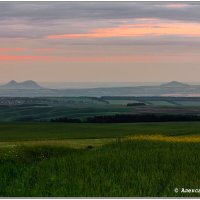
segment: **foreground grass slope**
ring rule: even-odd
[[[200,193],[180,193],[181,188],[200,188],[200,173],[199,169],[200,163],[200,151],[199,138],[200,122],[175,122],[171,123],[149,123],[127,124],[88,124],[20,123],[0,123],[0,196],[3,197],[105,197],[140,197],[144,196],[149,197],[200,196]],[[173,190],[176,188],[180,189],[178,193]]]
[[[69,149],[65,147],[40,147],[36,148],[22,147],[14,148],[7,151],[1,152],[0,167],[0,196],[10,196],[14,197],[18,196],[67,197],[89,197],[93,196],[98,197],[118,197],[122,196],[129,197],[137,197],[146,196],[150,197],[177,196],[198,196],[198,194],[193,194],[175,193],[174,188],[200,188],[200,173],[199,169],[200,161],[199,153],[200,149],[200,145],[196,143],[174,143],[160,142],[138,141],[133,141],[119,142],[121,141],[98,148],[90,149]]]

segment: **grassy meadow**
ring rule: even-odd
[[[173,197],[180,196],[185,197],[200,196],[200,193],[181,193],[181,188],[200,188],[200,174],[199,170],[200,160],[200,136],[199,132],[200,128],[200,122],[181,122],[159,123],[139,123],[117,124],[101,124],[39,123],[0,123],[0,196],[3,197]],[[176,188],[179,190],[177,193],[173,190]]]

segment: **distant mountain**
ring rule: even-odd
[[[190,87],[190,85],[183,83],[175,81],[170,81],[172,82],[165,83],[160,86],[162,87]]]
[[[19,83],[14,80],[13,80],[8,83],[4,85],[0,86],[0,89],[10,89],[15,90],[22,89],[20,90],[27,89],[43,89],[42,87],[35,82],[31,80],[26,81],[22,82],[19,82]]]
[[[160,85],[145,86],[125,87],[105,87],[77,89],[52,89],[44,88],[39,85],[33,81],[27,81],[19,83],[15,81],[10,81],[10,82],[0,87],[0,97],[57,97],[67,97],[88,96],[92,97],[109,96],[200,96],[200,85],[191,85],[175,81],[174,81]]]

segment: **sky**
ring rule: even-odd
[[[34,80],[40,82],[165,82],[175,80],[185,82],[199,82],[200,66],[200,2],[160,2],[155,2],[0,2],[0,82],[6,82],[14,79],[15,81]]]

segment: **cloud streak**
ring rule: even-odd
[[[49,62],[61,62],[78,63],[82,63],[99,62],[97,63],[106,62],[114,62],[112,63],[120,62],[124,63],[129,62],[141,62],[143,63],[167,61],[169,60],[178,61],[184,61],[182,62],[189,61],[200,61],[200,59],[199,55],[152,55],[145,55],[139,54],[141,55],[123,55],[103,56],[81,56],[77,57],[57,56],[52,56],[26,55],[0,55],[0,61],[15,61],[13,62],[20,61],[25,61],[36,62],[40,61]]]
[[[186,8],[190,6],[189,4],[179,3],[170,3],[172,4],[167,4],[162,7],[164,7],[172,9],[179,9]]]
[[[25,48],[0,48],[0,52],[19,52],[24,51],[27,49]]]
[[[185,23],[189,22],[198,23],[200,22],[200,3],[198,2],[175,3],[159,2],[114,2],[116,3],[108,2],[0,2],[0,38],[5,38],[34,39],[42,39],[47,35],[62,35],[87,32],[87,33],[91,30],[106,28],[111,28],[117,25],[122,25],[126,23],[130,23],[139,18],[148,19],[155,19],[174,21],[181,21]]]
[[[200,73],[200,59],[199,55],[200,49],[200,2],[161,2],[158,1],[154,2],[0,2],[0,51],[1,77],[4,79],[10,79],[10,75],[23,78],[26,76],[34,79],[64,81],[72,80],[77,81],[81,80],[85,73],[85,80],[89,81],[94,80],[120,81],[135,80],[151,81],[165,79],[167,72],[170,79],[175,74],[182,77],[184,70],[186,79],[190,75],[190,80],[199,80],[198,74]]]
[[[116,27],[110,28],[95,29],[87,33],[62,34],[58,35],[51,35],[47,36],[47,38],[52,39],[71,39],[90,38],[99,38],[120,37],[134,37],[155,36],[160,36],[179,35],[186,36],[199,37],[200,35],[200,24],[196,23],[183,23],[177,22],[171,23],[167,23],[157,22],[159,23],[135,24],[121,25]]]
[[[25,19],[45,24],[48,20],[52,21],[65,19],[66,20],[72,20],[76,19],[80,20],[99,19],[128,19],[142,17],[153,17],[166,19],[179,20],[187,20],[188,17],[194,20],[200,19],[200,15],[199,10],[200,2],[187,2],[171,3],[161,2],[156,2],[96,2],[0,2],[0,19],[13,19],[17,18]],[[186,8],[183,10],[179,8]]]

